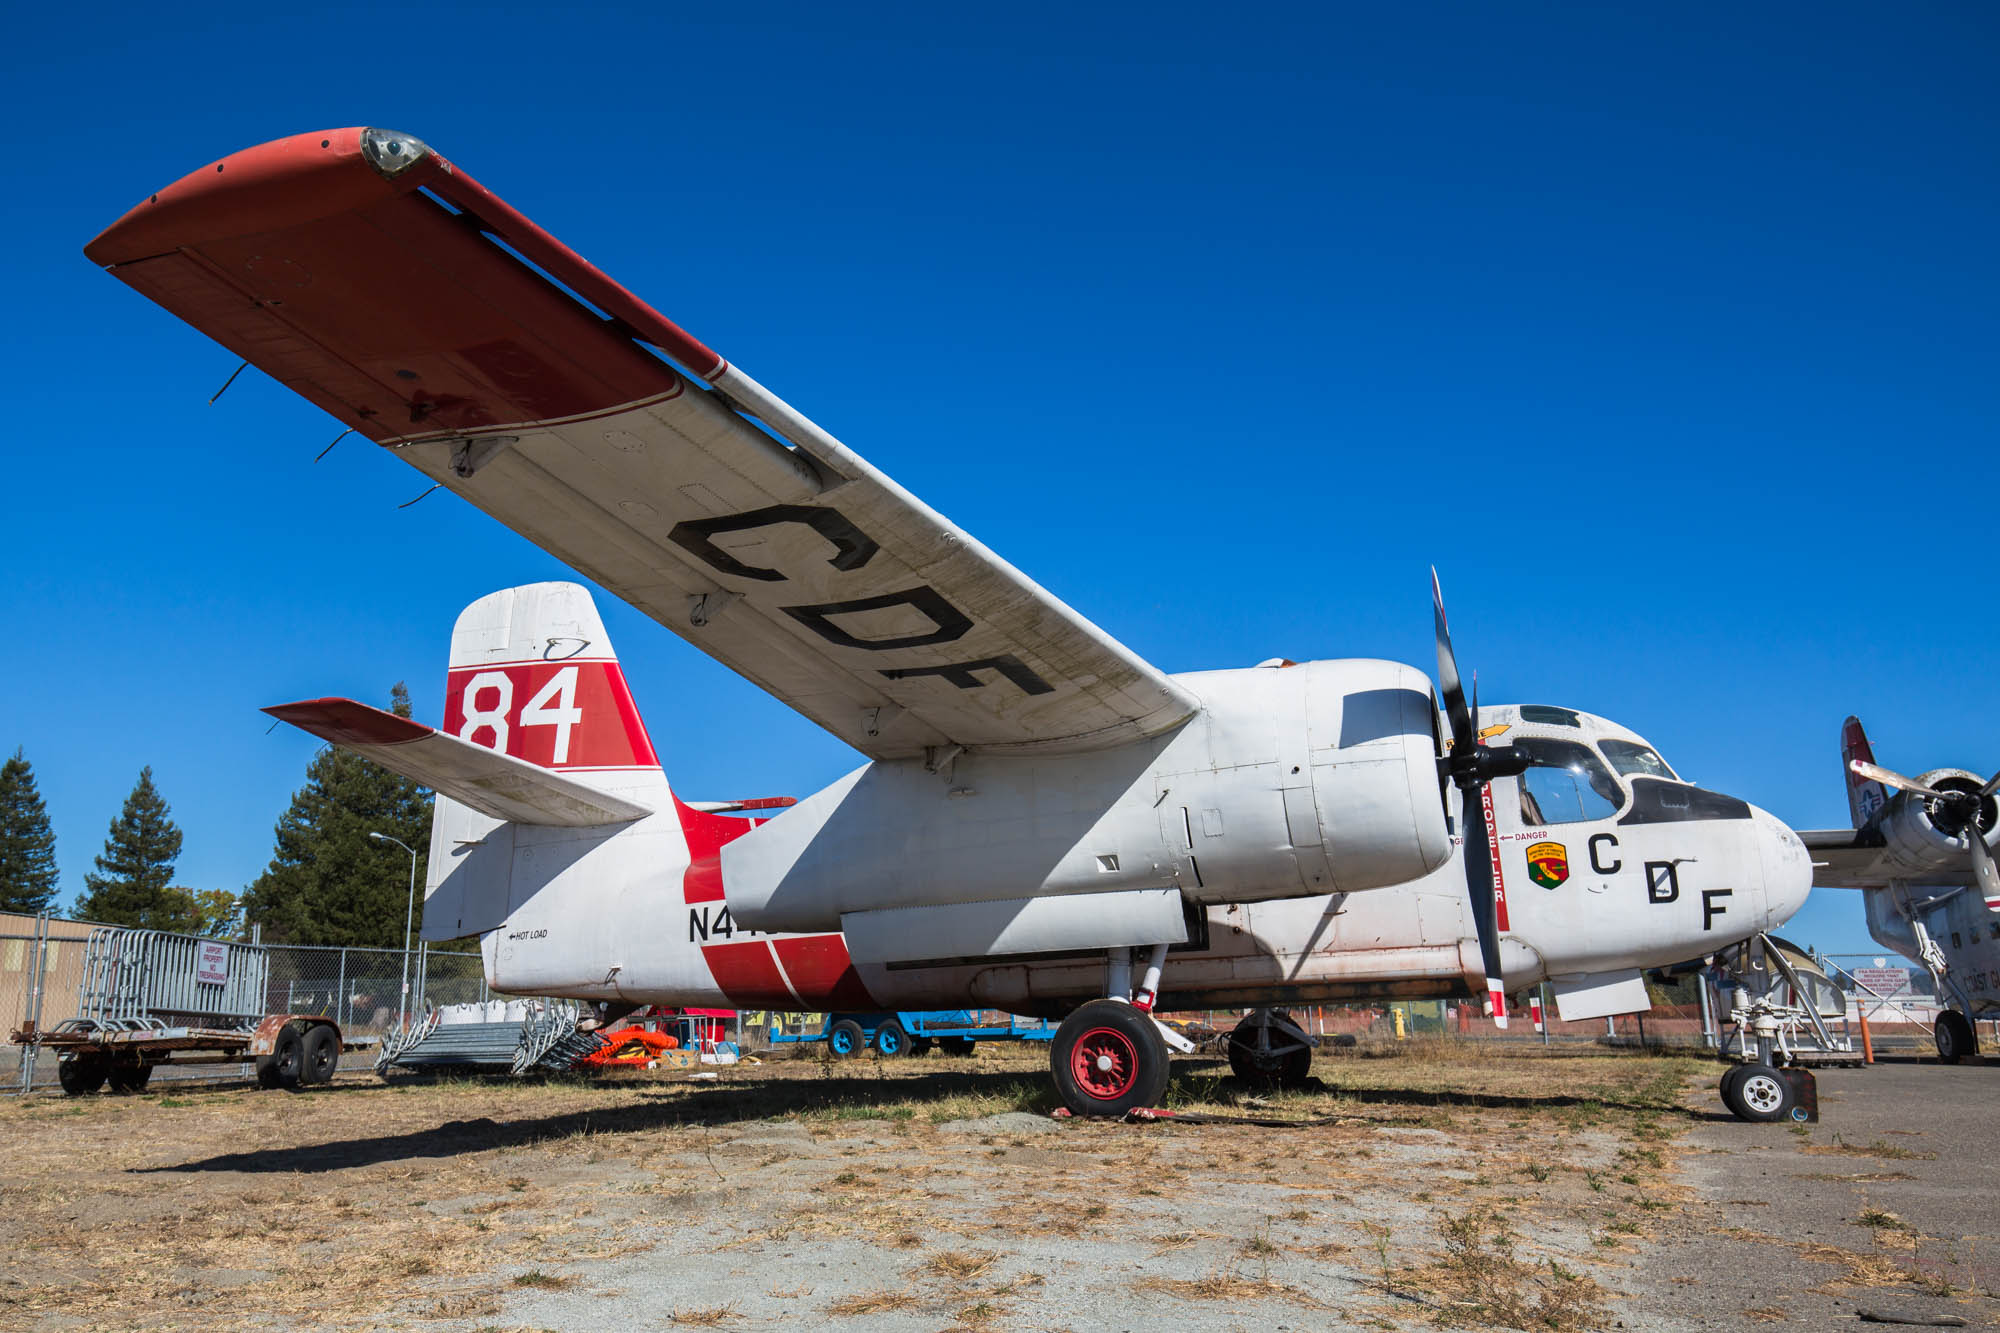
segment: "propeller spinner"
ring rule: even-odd
[[[1995,775],[1976,791],[1953,788],[1942,790],[1860,759],[1850,760],[1851,771],[1865,778],[1924,797],[1931,802],[1930,816],[1939,831],[1950,837],[1966,836],[1977,885],[1990,912],[2000,912],[2000,872],[1978,824],[1979,809],[1983,801],[2000,791],[2000,774]]]
[[[1496,778],[1517,775],[1530,766],[1526,756],[1516,754],[1513,747],[1487,748],[1479,737],[1476,677],[1471,702],[1468,706],[1449,635],[1440,586],[1434,567],[1432,571],[1438,674],[1443,710],[1451,729],[1452,745],[1439,765],[1462,794],[1463,856],[1468,892],[1480,945],[1489,1001],[1496,1027],[1507,1027],[1505,993],[1501,975],[1499,931],[1496,908],[1496,876],[1492,842],[1484,814],[1487,783]]]

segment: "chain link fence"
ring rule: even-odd
[[[262,1012],[322,1015],[333,1020],[348,1039],[382,1038],[398,1028],[404,1006],[400,1000],[407,980],[409,1021],[416,1022],[430,1007],[491,999],[479,953],[435,949],[419,944],[410,950],[279,945],[268,946],[269,964]],[[83,1013],[86,942],[96,923],[49,919],[37,967],[36,918],[0,914],[0,1038],[23,1028],[31,1018],[44,1031]],[[17,1093],[55,1087],[58,1064],[52,1052],[41,1053],[24,1085],[22,1045],[0,1045],[0,1090]],[[158,1066],[156,1081],[252,1078],[249,1064]],[[372,1048],[346,1053],[342,1068],[365,1068],[373,1062]]]

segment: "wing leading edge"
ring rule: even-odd
[[[152,196],[86,247],[87,255],[133,287],[869,755],[887,759],[964,748],[1087,750],[1163,733],[1193,714],[1196,698],[415,139],[353,128],[279,140],[216,162]]]

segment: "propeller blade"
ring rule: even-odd
[[[1982,798],[1990,797],[2000,792],[2000,773],[1996,773],[1981,789],[1980,794]]]
[[[1462,755],[1475,743],[1476,730],[1467,711],[1465,696],[1450,639],[1440,586],[1436,571],[1433,566],[1434,619],[1439,683],[1446,718],[1452,732],[1455,753]]]
[[[1508,1024],[1504,989],[1500,969],[1500,954],[1493,877],[1492,845],[1489,841],[1483,809],[1484,784],[1463,788],[1462,820],[1466,828],[1463,851],[1467,889],[1480,946],[1489,1002],[1496,1026],[1504,1030]]]
[[[1989,912],[2000,913],[2000,867],[1996,867],[1991,851],[1987,847],[1975,819],[1966,829],[1971,854],[1975,879]]]
[[[1891,787],[1934,798],[1943,797],[1942,793],[1920,782],[1863,760],[1850,760],[1850,769],[1857,774]]]

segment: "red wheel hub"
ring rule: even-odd
[[[1109,1101],[1129,1093],[1138,1078],[1139,1052],[1136,1044],[1128,1034],[1111,1027],[1097,1027],[1084,1032],[1073,1045],[1070,1055],[1071,1074],[1078,1087],[1093,1099]]]

